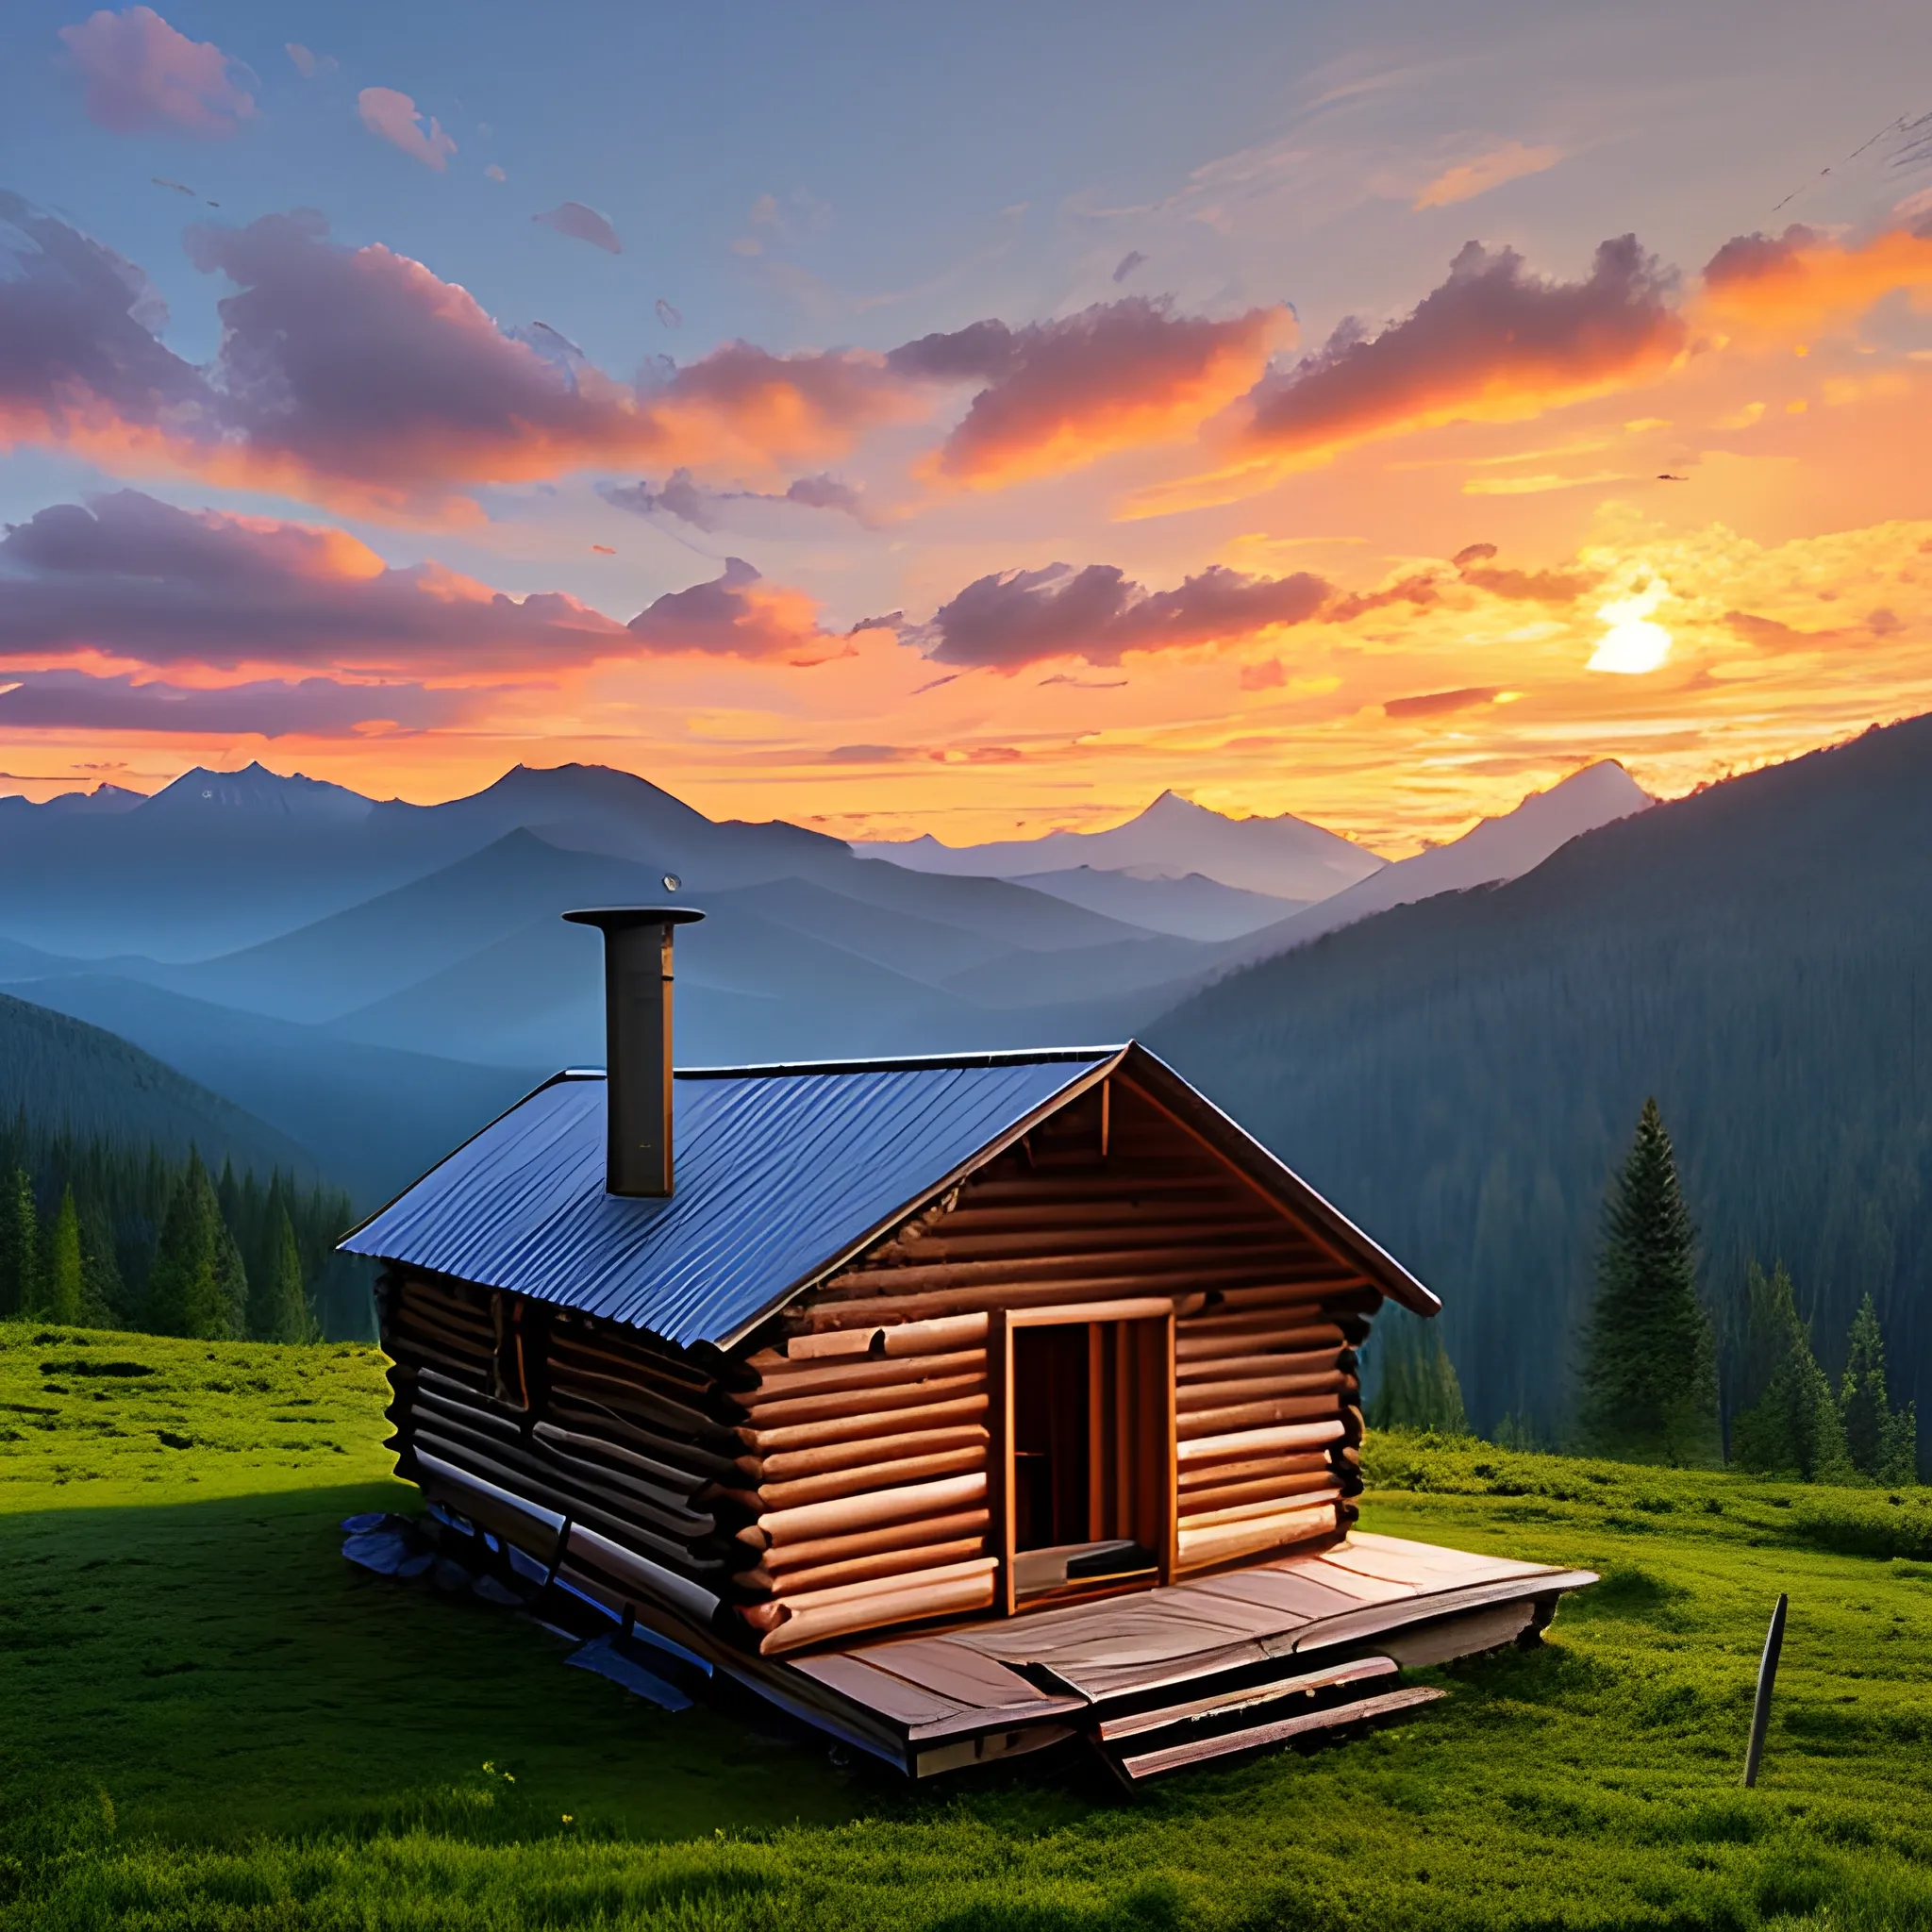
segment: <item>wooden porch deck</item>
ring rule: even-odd
[[[1327,1547],[1155,1590],[791,1657],[759,1659],[714,1648],[713,1663],[786,1709],[920,1778],[1087,1737],[1129,1782],[1195,1762],[1393,1715],[1441,1694],[1398,1685],[1399,1670],[1498,1648],[1541,1630],[1563,1592],[1596,1582],[1596,1574],[1480,1556],[1357,1531]]]

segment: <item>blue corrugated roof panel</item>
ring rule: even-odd
[[[786,1293],[1091,1074],[1114,1048],[1068,1055],[990,1056],[916,1062],[681,1073],[674,1079],[675,1195],[658,1201],[607,1194],[605,1081],[600,1074],[559,1075],[485,1129],[341,1243],[344,1250],[499,1288],[653,1331],[681,1344],[732,1341]]]

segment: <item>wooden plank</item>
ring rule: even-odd
[[[941,1585],[924,1586],[891,1594],[829,1603],[791,1614],[760,1640],[759,1653],[770,1655],[864,1630],[991,1608],[995,1580],[990,1571]]]
[[[1192,1532],[1274,1516],[1289,1510],[1300,1511],[1341,1500],[1341,1491],[1330,1480],[1307,1491],[1288,1487],[1264,1486],[1270,1492],[1257,1499],[1208,1507],[1191,1507],[1180,1520],[1183,1532]]]
[[[1181,1439],[1176,1447],[1176,1458],[1182,1465],[1259,1454],[1267,1451],[1302,1452],[1342,1441],[1347,1434],[1345,1423],[1339,1420],[1280,1425]]]
[[[908,1520],[847,1533],[769,1545],[768,1536],[754,1525],[739,1534],[738,1541],[762,1553],[760,1567],[774,1573],[882,1552],[955,1540],[969,1535],[984,1535],[990,1520],[986,1508],[979,1507],[930,1515],[923,1513]]]
[[[948,1641],[1010,1663],[1038,1662],[1063,1675],[1086,1666],[1105,1668],[1172,1661],[1200,1651],[1220,1649],[1252,1636],[1253,1611],[1197,1596],[1183,1587],[1127,1594],[1074,1608],[1041,1611],[1008,1621],[951,1633]]]
[[[1290,1629],[1359,1607],[1355,1599],[1285,1568],[1268,1566],[1234,1571],[1194,1580],[1187,1587],[1213,1595],[1227,1596],[1273,1608],[1280,1618],[1283,1628]]]
[[[1268,1684],[1222,1692],[1121,1718],[1103,1721],[1097,1729],[1100,1740],[1109,1742],[1208,1717],[1221,1718],[1291,1696],[1304,1695],[1346,1685],[1376,1681],[1396,1675],[1399,1666],[1386,1656],[1358,1659],[1283,1678]]]
[[[1325,1352],[1348,1345],[1340,1328],[1332,1323],[1299,1320],[1284,1324],[1270,1316],[1269,1324],[1239,1337],[1240,1347],[1260,1350],[1287,1349]],[[1189,1363],[1225,1357],[1232,1345],[1216,1332],[1198,1332],[1199,1318],[1190,1318],[1178,1325],[1176,1348],[1177,1360]]]
[[[881,1716],[907,1726],[938,1722],[974,1708],[875,1668],[852,1654],[833,1653],[798,1658],[789,1666]]]
[[[771,1428],[741,1427],[737,1433],[741,1441],[761,1454],[765,1454],[867,1440],[880,1436],[982,1422],[989,1407],[990,1396],[982,1389],[979,1392],[939,1403],[918,1404],[861,1416],[826,1418]]]
[[[862,1418],[892,1409],[922,1406],[985,1393],[988,1385],[983,1371],[907,1382],[901,1385],[856,1391],[833,1391],[760,1404],[747,1416],[747,1425],[759,1431],[779,1426],[833,1418]]]
[[[1476,1559],[1450,1564],[1411,1556],[1407,1553],[1357,1548],[1351,1539],[1324,1554],[1324,1560],[1368,1577],[1409,1584],[1420,1590],[1465,1583],[1472,1584],[1534,1574],[1543,1567],[1502,1559]]]
[[[975,1447],[983,1453],[990,1441],[989,1431],[979,1423],[969,1424],[765,1454],[760,1474],[765,1484],[787,1482],[802,1477],[830,1474],[859,1466],[873,1467],[915,1456]]]
[[[1024,1676],[949,1637],[926,1637],[875,1643],[848,1654],[874,1669],[952,1701],[977,1713],[1021,1711],[1042,1716],[1082,1707],[1084,1700],[1043,1692]]]
[[[1366,1698],[1353,1703],[1258,1724],[1218,1737],[1195,1740],[1122,1758],[1122,1768],[1131,1779],[1138,1781],[1218,1757],[1285,1742],[1296,1738],[1396,1716],[1441,1698],[1446,1693],[1433,1688],[1416,1687]]]
[[[1180,1532],[1179,1559],[1184,1567],[1198,1568],[1223,1563],[1333,1533],[1337,1526],[1336,1505],[1328,1504]]]
[[[958,1562],[985,1556],[985,1537],[979,1534],[948,1541],[922,1544],[911,1550],[896,1549],[834,1562],[771,1573],[769,1586],[772,1596],[780,1600],[838,1584],[906,1574],[912,1562],[936,1565]],[[750,1579],[741,1572],[740,1584],[746,1585]],[[760,1577],[768,1574],[761,1571],[750,1574]]]
[[[1296,1560],[1296,1573],[1347,1596],[1354,1596],[1359,1603],[1379,1604],[1413,1597],[1417,1594],[1416,1585],[1371,1575],[1328,1559],[1327,1552]]]
[[[969,1445],[873,1464],[863,1464],[799,1479],[760,1484],[756,1492],[763,1510],[777,1512],[844,1497],[852,1497],[973,1471],[984,1472],[987,1457],[985,1443],[976,1441]]]
[[[1305,1626],[1293,1638],[1293,1650],[1319,1649],[1348,1642],[1386,1638],[1390,1633],[1437,1619],[1514,1601],[1529,1601],[1586,1586],[1598,1580],[1596,1573],[1582,1571],[1551,1571],[1530,1577],[1494,1584],[1407,1596],[1399,1601],[1370,1605]]]
[[[732,1394],[732,1400],[747,1409],[758,1410],[771,1403],[794,1401],[801,1396],[902,1386],[926,1379],[986,1371],[986,1350],[974,1347],[905,1358],[817,1361],[777,1367],[763,1374],[757,1389]]]

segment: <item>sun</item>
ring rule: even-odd
[[[1654,577],[1642,590],[1599,606],[1597,614],[1607,625],[1586,667],[1592,671],[1633,675],[1654,672],[1667,661],[1674,642],[1670,632],[1650,615],[1669,595],[1668,585]]]

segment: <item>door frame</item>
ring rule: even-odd
[[[1097,1482],[1103,1457],[1112,1452],[1101,1426],[1099,1376],[1092,1371],[1101,1346],[1100,1324],[1147,1321],[1163,1324],[1164,1344],[1156,1350],[1161,1386],[1141,1392],[1162,1434],[1164,1456],[1161,1523],[1155,1545],[1158,1585],[1170,1582],[1177,1565],[1177,1486],[1174,1350],[1176,1303],[1170,1297],[1136,1297],[1113,1300],[990,1310],[988,1364],[992,1382],[990,1419],[993,1424],[989,1491],[993,1545],[998,1560],[995,1607],[1003,1615],[1015,1615],[1016,1478],[1014,1408],[1014,1333],[1023,1328],[1084,1325],[1089,1331],[1089,1414],[1090,1482]]]

